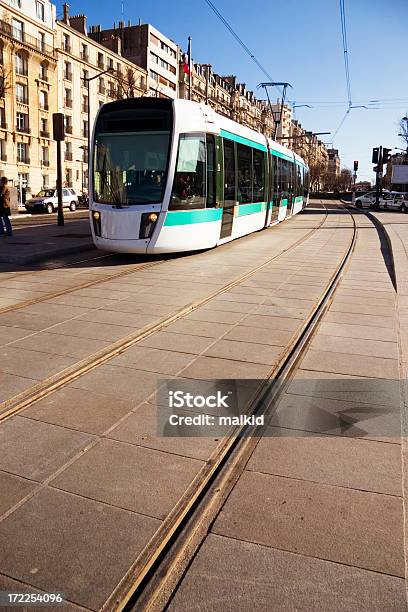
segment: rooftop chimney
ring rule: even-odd
[[[68,3],[65,2],[63,5],[63,22],[69,25],[69,7]]]

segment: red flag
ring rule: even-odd
[[[186,54],[185,53],[184,58],[183,73],[186,74],[190,74],[190,70],[189,66],[188,55]]]

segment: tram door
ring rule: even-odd
[[[231,236],[234,216],[234,209],[237,201],[236,174],[236,163],[234,142],[224,138],[223,144],[224,158],[224,164],[223,199],[222,204],[223,210],[221,228],[220,239]]]
[[[270,223],[274,223],[278,221],[279,210],[280,206],[279,178],[279,158],[271,154],[270,173],[270,177],[272,208]]]

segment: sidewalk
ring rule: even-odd
[[[73,221],[66,221],[65,226],[49,225],[30,227],[21,227],[15,228],[13,237],[0,236],[0,263],[9,263],[22,265],[46,259],[52,257],[73,253],[94,248],[93,247],[88,219],[82,219]]]

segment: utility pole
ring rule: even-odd
[[[64,226],[63,200],[62,191],[62,171],[61,148],[61,143],[65,138],[65,118],[63,113],[53,113],[53,137],[57,145],[57,182],[56,182],[58,202],[58,211],[57,222],[58,226]]]
[[[379,207],[379,201],[382,184],[383,167],[382,162],[382,145],[377,149],[373,149],[373,161],[377,156],[378,161],[376,168],[376,191],[375,208],[378,209]],[[375,153],[377,151],[377,155]]]

